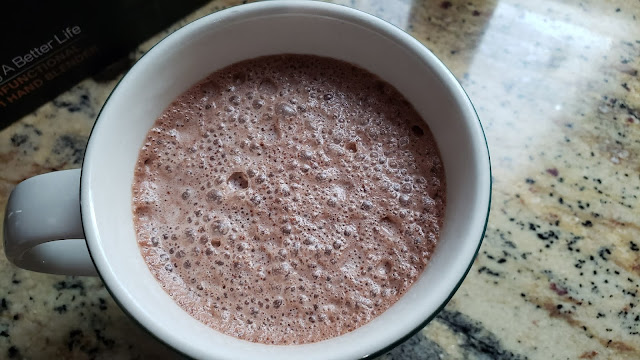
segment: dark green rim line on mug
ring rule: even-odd
[[[487,212],[480,238],[474,254],[470,260],[469,264],[458,282],[447,297],[437,309],[418,326],[390,344],[370,354],[362,356],[360,359],[371,359],[384,354],[406,341],[411,337],[421,330],[437,316],[441,312],[458,290],[464,281],[470,270],[476,258],[482,244],[487,229],[490,212],[492,195],[492,174],[489,147],[484,129],[476,110],[468,95],[462,86],[452,74],[456,82],[457,86],[464,94],[474,113],[482,134],[487,152],[489,169],[489,197],[487,206]],[[148,334],[169,348],[188,359],[193,359],[191,356],[174,347],[151,331],[134,316],[127,309],[114,294],[100,272],[94,259],[87,240],[86,235],[84,240],[88,250],[89,255],[98,275],[105,287],[105,288],[119,308],[142,329]],[[90,140],[106,104],[120,84],[135,64],[134,63],[118,81],[104,102],[98,114],[90,132],[88,139]],[[214,13],[227,10],[236,6],[228,7],[205,15],[182,26],[168,34],[146,51],[136,62],[137,63],[154,48],[168,37],[185,27]],[[352,10],[363,12],[395,27],[409,36],[430,52],[430,50],[411,35],[399,27],[373,14],[368,13],[362,10],[339,4],[331,4],[335,6],[340,6]],[[450,70],[446,66],[436,55],[431,52],[435,59],[451,74]],[[80,206],[82,209],[82,180],[79,187]],[[83,212],[80,211],[82,229],[85,234]],[[81,178],[85,166],[81,166]]]

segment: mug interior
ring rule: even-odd
[[[300,359],[350,359],[367,357],[393,344],[422,326],[445,304],[463,279],[479,248],[488,215],[490,192],[490,164],[483,132],[472,105],[455,79],[439,60],[414,39],[399,29],[374,17],[346,7],[316,2],[265,2],[236,7],[210,15],[182,28],[155,46],[132,68],[115,89],[100,113],[88,145],[82,170],[81,199],[83,223],[90,253],[105,284],[124,310],[153,334],[171,346],[192,357],[222,359]],[[145,135],[160,114],[172,100],[191,86],[214,71],[244,59],[283,53],[314,54],[344,60],[369,70],[393,85],[408,99],[428,124],[439,146],[445,167],[447,186],[447,208],[440,242],[430,263],[419,279],[399,301],[371,322],[345,335],[316,343],[290,346],[256,344],[222,334],[204,325],[187,314],[167,295],[148,269],[140,253],[133,228],[131,194],[134,166]]]

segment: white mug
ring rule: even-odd
[[[353,359],[370,357],[388,350],[418,331],[441,310],[462,282],[478,251],[486,226],[490,203],[491,181],[489,154],[481,125],[470,101],[456,79],[434,55],[416,40],[401,30],[373,16],[343,6],[307,1],[274,1],[238,6],[206,16],[178,30],[160,42],[138,61],[115,88],[100,113],[91,134],[81,169],[55,172],[34,177],[19,184],[10,196],[5,217],[4,239],[6,256],[18,266],[38,271],[84,275],[98,274],[118,304],[137,322],[160,340],[186,355],[200,359]],[[134,230],[132,212],[132,185],[135,163],[145,136],[156,119],[172,100],[191,86],[214,71],[241,60],[280,53],[314,54],[343,60],[367,69],[396,87],[426,121],[438,144],[444,165],[447,185],[447,207],[440,241],[425,271],[403,297],[386,311],[355,331],[323,341],[300,345],[267,345],[245,341],[218,332],[197,321],[174,302],[152,275],[141,255]]]

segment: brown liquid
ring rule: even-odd
[[[418,114],[395,89],[372,74],[344,62],[315,56],[283,55],[247,60],[216,72],[177,98],[155,122],[139,154],[133,186],[133,209],[138,242],[147,265],[169,295],[191,316],[224,333],[251,341],[272,344],[296,344],[313,342],[337,336],[362,326],[394,304],[416,280],[425,267],[435,247],[444,216],[445,198],[444,170],[432,135]]]

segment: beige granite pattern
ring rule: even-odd
[[[484,126],[492,156],[493,192],[491,214],[483,246],[464,284],[437,318],[412,338],[380,359],[640,359],[640,164],[640,2],[631,0],[583,1],[467,0],[463,1],[357,0],[336,2],[368,11],[405,29],[432,50],[457,76],[473,101]],[[178,356],[148,336],[121,312],[98,279],[47,275],[20,270],[0,256],[0,358],[58,359],[173,358]],[[59,169],[79,167],[90,128],[118,77],[102,76],[85,80],[0,133],[0,213],[13,186],[27,177]],[[226,6],[235,5],[240,1],[214,1],[172,28]],[[130,56],[135,59],[167,34],[163,33],[149,40]]]

